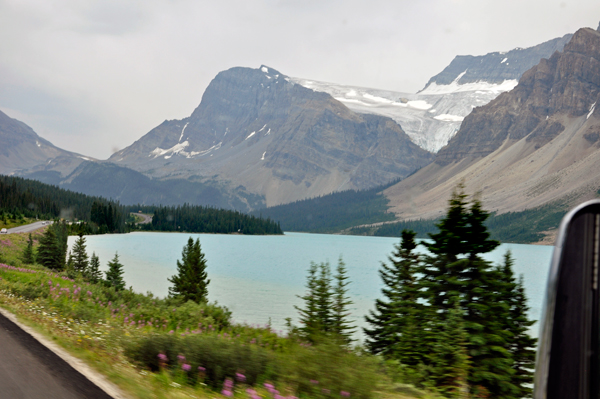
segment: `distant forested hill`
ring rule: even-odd
[[[562,217],[567,213],[567,207],[555,203],[519,212],[511,212],[498,215],[494,213],[486,220],[485,224],[491,234],[491,238],[507,243],[535,243],[542,240],[547,232],[558,229]],[[418,238],[429,238],[429,233],[437,233],[438,229],[436,225],[440,220],[416,220],[402,221],[370,227],[353,227],[346,233],[358,235],[369,235],[391,237],[400,237],[402,230],[409,229],[416,232]]]
[[[282,229],[286,231],[325,233],[334,233],[357,225],[395,220],[394,214],[387,213],[388,201],[381,193],[384,189],[398,182],[394,181],[388,184],[365,190],[348,190],[308,199],[254,211],[252,214],[270,218],[279,221]]]

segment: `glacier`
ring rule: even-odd
[[[466,71],[457,76],[454,81],[446,85],[439,85],[434,82],[418,93],[408,93],[344,85],[297,78],[289,78],[295,83],[316,91],[324,92],[329,94],[355,112],[381,115],[389,117],[396,121],[403,129],[415,144],[431,152],[436,153],[455,135],[465,117],[476,107],[485,105],[502,93],[513,89],[519,83],[516,79],[506,80],[499,84],[495,84],[484,81],[462,84],[457,83]]]

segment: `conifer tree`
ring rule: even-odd
[[[331,332],[333,322],[332,318],[333,294],[331,289],[332,283],[331,269],[329,263],[326,262],[319,265],[319,276],[316,283],[316,289],[317,323],[321,332],[325,334]]]
[[[467,341],[468,337],[464,328],[462,317],[463,312],[459,305],[458,298],[453,298],[453,307],[446,313],[439,313],[435,316],[439,319],[436,328],[436,340],[432,347],[429,361],[432,371],[429,377],[434,386],[446,397],[453,398],[468,398],[468,373],[470,364],[467,353]]]
[[[532,393],[531,385],[533,382],[533,371],[535,364],[535,350],[537,339],[530,336],[528,332],[530,327],[536,322],[529,319],[527,314],[529,310],[523,282],[523,275],[516,282],[512,268],[513,264],[513,260],[509,250],[504,256],[504,264],[498,269],[502,276],[502,280],[506,283],[506,290],[503,296],[505,301],[510,305],[509,316],[505,329],[510,333],[510,340],[508,349],[512,356],[514,373],[513,374],[512,383],[517,387],[518,391],[517,397],[531,397]]]
[[[349,312],[348,308],[353,302],[349,299],[347,286],[350,284],[348,280],[345,264],[340,256],[338,263],[335,276],[334,275],[335,285],[333,288],[332,318],[332,330],[333,334],[346,344],[350,344],[353,340],[351,337],[355,327],[350,326],[350,321],[348,320]]]
[[[29,233],[27,246],[25,248],[23,252],[23,262],[27,264],[34,264],[35,262],[33,246],[33,241],[31,233]]]
[[[426,265],[423,269],[425,293],[427,299],[432,306],[446,313],[450,311],[452,298],[456,297],[464,314],[464,327],[468,335],[467,348],[472,363],[468,379],[470,385],[475,389],[482,389],[494,398],[513,398],[518,388],[512,383],[512,355],[507,349],[511,339],[511,333],[506,330],[506,322],[509,318],[509,304],[502,296],[508,287],[491,263],[483,259],[480,255],[495,249],[500,243],[490,239],[485,222],[490,215],[483,210],[478,198],[471,199],[470,206],[463,188],[460,184],[452,195],[446,217],[438,225],[440,233],[430,235],[433,242],[425,245],[433,254],[426,259]]]
[[[51,269],[60,270],[64,269],[66,252],[63,252],[63,247],[57,237],[55,230],[54,225],[50,225],[39,241],[38,254],[38,262],[44,266]]]
[[[73,246],[72,250],[72,254],[73,258],[72,261],[72,265],[75,271],[79,273],[85,274],[89,264],[88,256],[86,250],[85,238],[81,232],[80,232]]]
[[[445,217],[436,225],[440,232],[433,234],[428,234],[433,242],[429,243],[425,242],[423,244],[432,254],[445,257],[448,263],[454,262],[458,259],[458,255],[469,253],[469,249],[467,241],[467,236],[469,236],[468,213],[468,208],[467,196],[464,191],[464,184],[460,183],[453,192],[449,201],[449,206]]]
[[[511,341],[512,335],[506,328],[506,324],[510,317],[509,313],[510,305],[503,297],[507,286],[496,269],[492,268],[490,263],[480,259],[471,262],[472,270],[478,270],[479,274],[473,273],[473,280],[467,280],[467,286],[476,287],[467,292],[465,326],[469,336],[468,349],[472,364],[469,380],[472,387],[484,387],[492,398],[516,398],[517,389],[512,381],[513,369],[513,359],[508,347]]]
[[[66,264],[65,267],[65,271],[68,277],[74,279],[77,277],[77,273],[74,267],[74,261],[72,251],[69,251]]]
[[[108,264],[108,269],[105,273],[106,277],[105,280],[107,285],[114,287],[118,291],[125,289],[125,282],[123,278],[124,271],[123,270],[123,265],[119,262],[118,253],[115,253],[114,257]]]
[[[318,322],[317,313],[317,276],[318,266],[313,262],[311,262],[308,272],[306,285],[307,291],[304,296],[298,296],[298,298],[303,299],[305,307],[301,308],[297,306],[294,306],[298,311],[300,315],[299,320],[301,324],[300,330],[303,336],[309,341],[314,342],[315,337],[318,335],[321,328]]]
[[[102,281],[102,274],[100,270],[100,262],[98,256],[97,256],[94,251],[91,257],[91,258],[89,267],[86,272],[86,275],[90,282],[94,283],[98,283]]]
[[[375,311],[366,316],[366,320],[373,327],[363,330],[368,337],[366,344],[372,353],[380,353],[386,357],[396,359],[407,365],[416,365],[423,362],[423,354],[420,350],[423,334],[422,329],[418,327],[420,320],[425,315],[423,306],[418,303],[419,293],[419,285],[417,281],[416,274],[420,265],[420,255],[416,253],[415,231],[403,230],[401,243],[395,245],[395,252],[388,257],[389,265],[383,262],[379,272],[384,284],[382,292],[386,300],[376,300]]]
[[[208,291],[207,287],[210,281],[207,278],[206,266],[207,268],[205,257],[201,250],[199,239],[194,242],[191,236],[187,244],[183,249],[181,262],[177,260],[177,268],[178,274],[173,276],[169,280],[174,286],[169,288],[169,295],[176,298],[180,298],[184,301],[193,301],[197,303],[207,302]]]
[[[354,329],[348,319],[348,306],[352,303],[347,294],[348,279],[344,262],[340,257],[336,270],[336,274],[332,277],[330,265],[326,262],[318,265],[313,262],[309,266],[306,286],[307,290],[306,294],[298,297],[304,301],[304,308],[294,307],[299,311],[301,324],[300,331],[301,335],[307,340],[314,343],[325,337],[330,337],[346,345],[352,342],[351,336]]]

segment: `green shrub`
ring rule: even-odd
[[[272,368],[275,362],[275,356],[265,349],[257,345],[245,345],[239,341],[227,338],[226,332],[222,337],[215,334],[193,334],[183,337],[172,335],[156,335],[145,336],[126,344],[125,354],[134,362],[155,372],[160,370],[159,354],[167,355],[166,368],[175,373],[183,373],[182,367],[183,363],[191,365],[191,370],[187,376],[190,383],[195,384],[200,374],[198,368],[203,367],[204,382],[215,389],[221,386],[226,377],[235,378],[237,372],[244,375],[248,384],[253,385],[261,379],[269,378],[267,371]]]
[[[369,355],[352,352],[332,341],[312,346],[298,346],[281,358],[280,372],[279,379],[292,387],[299,395],[306,395],[311,398],[318,398],[339,397],[342,391],[348,392],[352,398],[371,398],[378,381],[376,358]]]

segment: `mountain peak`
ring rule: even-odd
[[[507,81],[518,80],[524,72],[539,63],[540,59],[549,58],[555,51],[561,51],[567,42],[571,39],[572,35],[568,34],[560,38],[556,38],[529,48],[516,48],[507,52],[492,52],[482,56],[462,55],[456,56],[450,64],[440,73],[432,77],[421,92],[426,91],[431,86],[451,85],[452,84],[463,85],[471,83],[485,82],[493,84],[501,84]]]
[[[506,140],[513,142],[526,138],[537,146],[541,147],[565,130],[565,118],[576,118],[592,113],[593,104],[597,102],[600,95],[600,33],[590,28],[583,28],[578,30],[564,47],[563,52],[556,52],[548,59],[542,59],[539,64],[524,73],[518,84],[512,91],[504,93],[484,107],[476,108],[464,121],[458,133],[437,155],[436,162],[445,165],[464,158],[474,158],[487,156],[502,146]]]

